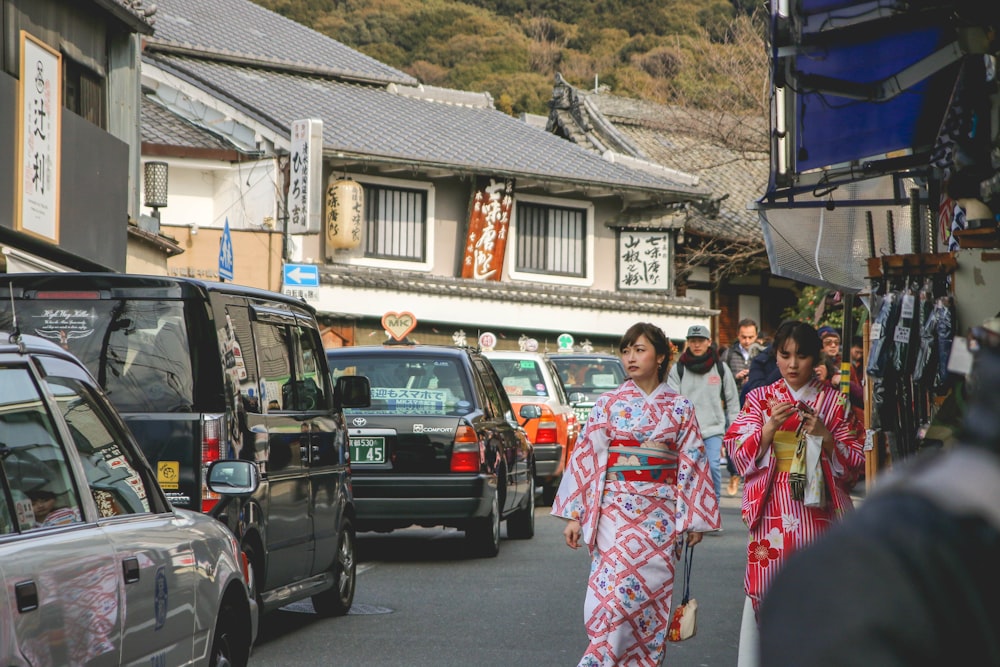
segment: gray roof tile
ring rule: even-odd
[[[345,77],[387,83],[416,84],[417,80],[406,73],[382,63],[331,38],[247,0],[156,0],[155,31],[151,44],[154,49],[159,44],[209,52],[220,58],[241,57],[333,74],[339,73]]]
[[[413,272],[393,272],[377,269],[336,264],[328,264],[319,268],[321,283],[363,289],[391,290],[403,293],[410,292],[444,294],[454,297],[473,298],[482,301],[514,302],[556,306],[567,306],[617,312],[643,311],[663,316],[707,317],[718,314],[717,310],[706,308],[698,301],[689,297],[677,297],[667,293],[629,291],[625,292],[518,282],[471,281],[467,279]]]
[[[141,141],[145,143],[163,146],[220,150],[238,150],[231,144],[209,132],[190,123],[143,96],[141,107]]]
[[[608,186],[647,192],[666,200],[702,198],[709,193],[704,188],[681,184],[659,175],[615,164],[558,137],[493,109],[446,104],[395,94],[385,89],[310,76],[161,53],[146,53],[146,64],[157,64],[221,96],[285,132],[296,118],[320,118],[324,120],[324,152],[329,155],[336,153],[453,169],[576,183],[597,187]]]
[[[572,105],[555,109],[550,118],[559,124],[561,131],[575,142],[592,150],[600,150],[603,146],[697,176],[699,185],[712,191],[712,198],[726,197],[719,204],[718,214],[710,214],[692,207],[686,227],[696,232],[719,238],[763,243],[757,213],[746,208],[748,204],[757,200],[765,193],[770,165],[766,142],[767,129],[764,119],[714,116],[711,112],[676,107],[600,93],[593,93],[572,89],[577,98]],[[736,150],[734,146],[750,147],[744,150]]]

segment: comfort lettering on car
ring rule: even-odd
[[[454,431],[453,427],[427,427],[419,423],[415,423],[412,430],[416,433],[451,433]]]

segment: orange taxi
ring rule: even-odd
[[[551,504],[558,486],[570,452],[576,441],[580,425],[576,415],[565,393],[557,371],[548,359],[540,353],[517,351],[489,351],[483,353],[494,367],[516,414],[520,411],[522,405],[538,405],[543,413],[538,419],[531,419],[523,424],[529,438],[534,445],[537,481],[542,487],[543,503]]]

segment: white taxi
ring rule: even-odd
[[[216,519],[170,506],[128,430],[86,369],[71,355],[45,339],[0,333],[0,640],[0,664],[45,667],[61,665],[207,665],[217,667],[247,664],[256,632],[257,608],[247,589],[244,565],[237,543],[228,529]],[[246,462],[222,461],[209,473],[217,490],[238,495],[250,493],[257,482],[256,469]]]

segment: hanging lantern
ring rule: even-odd
[[[361,184],[351,179],[331,176],[326,191],[326,210],[325,221],[328,255],[334,250],[357,248],[361,242],[363,222],[364,193]]]

